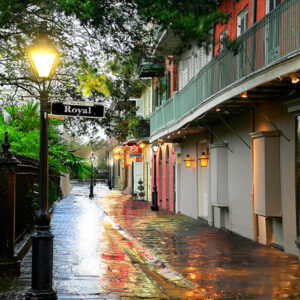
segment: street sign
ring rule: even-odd
[[[138,158],[142,157],[142,153],[129,153],[128,156],[131,157],[140,157]]]
[[[52,102],[51,105],[51,114],[56,115],[70,116],[77,117],[101,118],[103,118],[105,110],[103,105],[90,102]]]

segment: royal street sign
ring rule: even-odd
[[[90,102],[51,102],[51,112],[49,112],[53,115],[58,115],[69,116],[78,117],[99,118],[103,118],[104,116],[105,110],[103,105]]]

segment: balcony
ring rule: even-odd
[[[139,63],[138,61],[137,72],[138,76],[141,78],[158,77],[164,74],[165,66],[165,64],[164,59],[160,59],[155,57],[150,57],[152,58],[140,58]]]
[[[245,81],[266,70],[273,70],[270,68],[288,60],[300,53],[300,45],[299,41],[300,35],[300,0],[291,0],[283,2],[276,10],[267,15],[236,40],[238,47],[238,55],[226,49],[215,57],[205,66],[200,71],[181,91],[174,94],[174,96],[160,106],[156,108],[150,117],[150,136],[156,135],[156,137],[162,132],[167,129],[172,132],[172,126],[185,119],[196,110],[205,112],[206,104],[210,103],[206,108],[213,107],[210,100],[218,96],[222,101],[226,101],[225,94],[230,88],[238,94],[238,87],[242,90]],[[261,83],[255,82],[256,86]]]

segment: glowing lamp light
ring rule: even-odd
[[[116,153],[120,152],[122,150],[121,147],[118,147],[114,149],[113,152]]]
[[[46,79],[51,77],[58,60],[59,54],[57,50],[53,45],[49,39],[46,32],[42,32],[34,41],[32,45],[28,47],[27,51],[29,59],[38,78]]]
[[[139,145],[139,149],[140,147],[141,149],[145,147],[145,144],[144,143],[140,143]]]
[[[95,160],[95,154],[92,152],[90,159],[91,162],[94,162]]]
[[[247,91],[245,91],[241,93],[241,97],[244,98],[248,98]]]
[[[114,154],[113,156],[115,160],[119,160],[120,159],[120,155],[118,154]]]
[[[159,144],[158,143],[154,143],[152,146],[152,149],[154,153],[157,153],[159,146]]]
[[[186,168],[188,168],[192,167],[193,160],[189,155],[188,153],[186,157],[184,160],[184,161]]]
[[[291,81],[294,85],[295,84],[299,82],[300,80],[299,78],[294,75],[290,75]]]
[[[208,159],[209,159],[208,155],[205,154],[205,152],[202,152],[201,156],[199,158],[200,167],[207,167],[208,163]]]

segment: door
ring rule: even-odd
[[[143,162],[134,162],[133,165],[133,192],[139,194],[140,190],[141,191],[138,187],[142,185],[138,183],[140,182],[138,181],[143,181],[143,185],[145,190],[144,182],[143,169]]]
[[[207,174],[207,167],[202,167],[198,166],[198,215],[199,217],[207,219],[208,217],[208,201]],[[199,144],[198,148],[198,152],[200,155],[203,151],[203,145]]]

